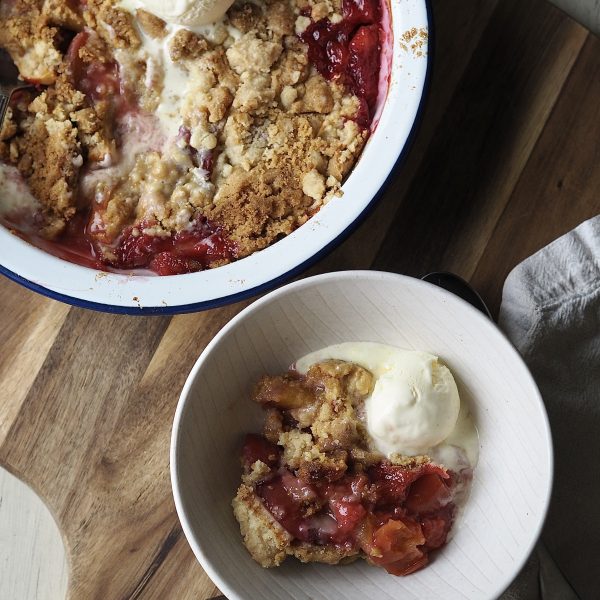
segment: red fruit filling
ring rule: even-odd
[[[271,443],[262,436],[254,434],[248,434],[245,439],[244,445],[242,449],[242,463],[245,469],[250,469],[255,462],[259,460],[270,467],[274,467],[278,465],[279,458],[281,453],[279,447],[275,444]]]
[[[393,575],[407,575],[425,566],[429,559],[429,552],[444,546],[454,518],[455,506],[453,502],[454,489],[461,477],[433,464],[406,467],[396,466],[383,462],[360,474],[347,474],[333,483],[308,483],[280,464],[281,450],[260,435],[249,435],[246,439],[242,452],[242,463],[247,466],[260,459],[272,469],[255,487],[256,492],[275,519],[298,541],[324,546],[329,545],[362,550],[373,564],[381,566]]]
[[[226,236],[220,227],[209,222],[203,217],[197,219],[189,230],[179,232],[172,236],[164,237],[144,234],[142,230],[150,224],[144,223],[127,227],[114,246],[99,242],[97,238],[88,234],[87,216],[83,213],[79,213],[69,223],[65,231],[57,241],[43,241],[43,247],[54,254],[69,261],[96,269],[102,269],[107,266],[123,269],[148,269],[160,275],[171,275],[182,274],[204,270],[217,261],[230,260],[235,257],[235,246]]]
[[[234,246],[226,237],[221,228],[202,217],[193,222],[191,228],[166,237],[148,234],[143,231],[152,224],[143,222],[137,225],[126,228],[114,248],[99,248],[101,254],[108,255],[107,249],[116,258],[106,261],[112,266],[122,269],[147,268],[161,275],[171,275],[188,273],[205,269],[215,262],[230,259],[234,256]]]
[[[410,511],[417,513],[428,513],[436,511],[447,505],[452,499],[452,495],[449,489],[444,482],[439,474],[432,473],[423,475],[410,486],[410,490],[405,503],[406,508]]]
[[[300,541],[321,545],[333,544],[354,546],[356,542],[355,532],[367,513],[361,502],[361,495],[354,490],[363,483],[360,476],[347,476],[334,484],[328,484],[317,486],[305,482],[286,469],[282,469],[273,477],[258,485],[256,491],[268,509],[287,531]]]
[[[395,520],[389,519],[385,524],[375,529],[372,537],[373,542],[370,557],[371,561],[378,565],[382,566],[390,573],[396,575],[407,575],[419,569],[427,564],[427,553],[420,548],[426,541],[419,523],[409,519],[399,519]]]
[[[116,98],[121,95],[121,84],[117,62],[108,57],[101,60],[85,61],[83,58],[86,46],[92,43],[96,34],[86,31],[82,31],[75,36],[71,42],[67,54],[68,72],[73,83],[78,90],[84,93],[94,102],[107,99]]]
[[[397,466],[382,463],[369,469],[369,476],[373,484],[376,491],[377,501],[376,503],[379,508],[384,507],[393,507],[404,503],[412,489],[414,483],[419,479],[426,475],[432,474],[440,481],[449,477],[446,471],[442,468],[433,464],[427,463],[416,468],[412,468]]]
[[[205,171],[208,179],[212,175],[214,164],[214,153],[210,150],[195,150],[190,144],[191,136],[191,132],[189,128],[184,126],[179,127],[177,139],[183,141],[183,147],[190,156],[193,163],[196,167],[199,167]]]
[[[339,79],[359,97],[361,104],[355,121],[363,128],[368,128],[373,117],[378,96],[381,53],[381,31],[380,27],[381,11],[377,0],[343,0],[343,19],[338,23],[332,23],[328,18],[311,23],[301,35],[301,39],[308,45],[308,56],[310,61],[326,79]],[[310,14],[310,9],[305,13]]]
[[[69,45],[66,53],[67,73],[74,87],[85,94],[89,102],[93,104],[104,102],[111,108],[113,118],[124,119],[129,113],[136,113],[140,111],[137,101],[132,91],[125,88],[121,75],[119,65],[111,54],[103,54],[102,44],[97,34],[91,30],[84,30],[74,36]]]

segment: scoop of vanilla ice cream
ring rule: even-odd
[[[461,403],[455,381],[449,369],[441,363],[437,357],[427,352],[411,351],[384,344],[368,342],[347,342],[327,347],[304,356],[295,363],[296,370],[304,375],[312,364],[329,359],[335,359],[353,362],[369,370],[375,378],[373,393],[365,400],[364,417],[373,446],[386,456],[428,454],[443,464],[458,471],[466,464],[476,465],[478,453],[478,435],[467,406]]]
[[[444,441],[453,431],[457,422],[460,408],[460,400],[456,384],[450,370],[440,362],[436,356],[425,352],[399,350],[389,356],[386,367],[377,379],[372,394],[366,401],[367,428],[377,447],[381,452],[389,456],[393,454],[412,455],[421,454]]]
[[[208,24],[218,21],[233,4],[233,0],[140,0],[140,4],[149,12],[159,17],[168,22],[188,26],[196,26]]]

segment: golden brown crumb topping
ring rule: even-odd
[[[166,24],[162,19],[143,9],[138,9],[135,14],[136,17],[141,28],[145,34],[153,38],[163,38],[167,33]]]

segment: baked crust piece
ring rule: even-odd
[[[153,38],[160,39],[164,38],[167,34],[166,24],[162,19],[143,9],[137,9],[135,15],[139,24],[143,31],[149,36]]]
[[[52,16],[44,13],[42,0],[10,0],[0,4],[0,45],[9,51],[22,77],[29,81],[40,84],[49,85],[55,82],[62,62],[62,55],[58,48],[58,29],[50,24],[58,21],[59,12],[54,10]]]
[[[24,92],[13,108],[0,137],[0,158],[16,166],[27,183],[32,193],[41,202],[42,210],[39,220],[40,231],[45,237],[52,238],[60,234],[69,220],[76,212],[79,175],[84,162],[84,154],[90,163],[103,160],[106,156],[116,152],[114,141],[107,136],[103,120],[93,108],[86,105],[84,95],[73,87],[66,77],[61,74],[54,85],[33,98],[30,93]]]
[[[358,549],[345,547],[321,546],[305,543],[293,544],[289,547],[288,554],[305,563],[317,562],[334,565],[337,564],[348,564],[360,557],[360,552]]]
[[[273,517],[251,487],[244,484],[239,487],[232,504],[235,516],[239,523],[245,545],[255,561],[265,568],[277,566],[284,562],[291,545],[292,537]]]

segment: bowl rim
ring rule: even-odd
[[[425,70],[421,92],[412,126],[392,167],[376,192],[347,227],[308,258],[284,272],[262,283],[235,293],[188,304],[162,306],[121,305],[88,300],[57,291],[23,276],[0,263],[0,273],[15,282],[37,293],[73,306],[101,312],[142,316],[155,315],[174,315],[202,311],[223,306],[248,299],[269,291],[303,272],[338,246],[359,226],[373,209],[382,196],[392,179],[405,161],[411,148],[422,121],[430,89],[434,60],[435,35],[432,4],[432,0],[420,0],[424,5],[427,21],[428,38]]]
[[[546,450],[548,479],[543,506],[529,543],[522,554],[511,574],[504,578],[489,600],[497,598],[509,587],[526,563],[539,539],[547,517],[552,493],[554,477],[554,453],[551,427],[544,402],[538,387],[525,361],[507,336],[495,322],[460,297],[444,289],[422,280],[405,275],[383,271],[369,270],[350,270],[325,273],[295,281],[274,290],[250,304],[228,321],[209,342],[197,359],[189,373],[179,397],[173,421],[170,443],[169,469],[175,508],[187,541],[200,565],[214,583],[229,600],[243,600],[218,573],[202,543],[196,537],[186,513],[179,483],[178,450],[184,412],[190,397],[190,391],[202,366],[215,347],[242,321],[265,305],[277,300],[279,296],[321,283],[342,278],[356,279],[360,278],[393,281],[406,285],[424,288],[439,295],[441,299],[462,304],[476,321],[495,335],[524,367],[524,375],[531,390],[533,400],[540,410],[544,432]]]

